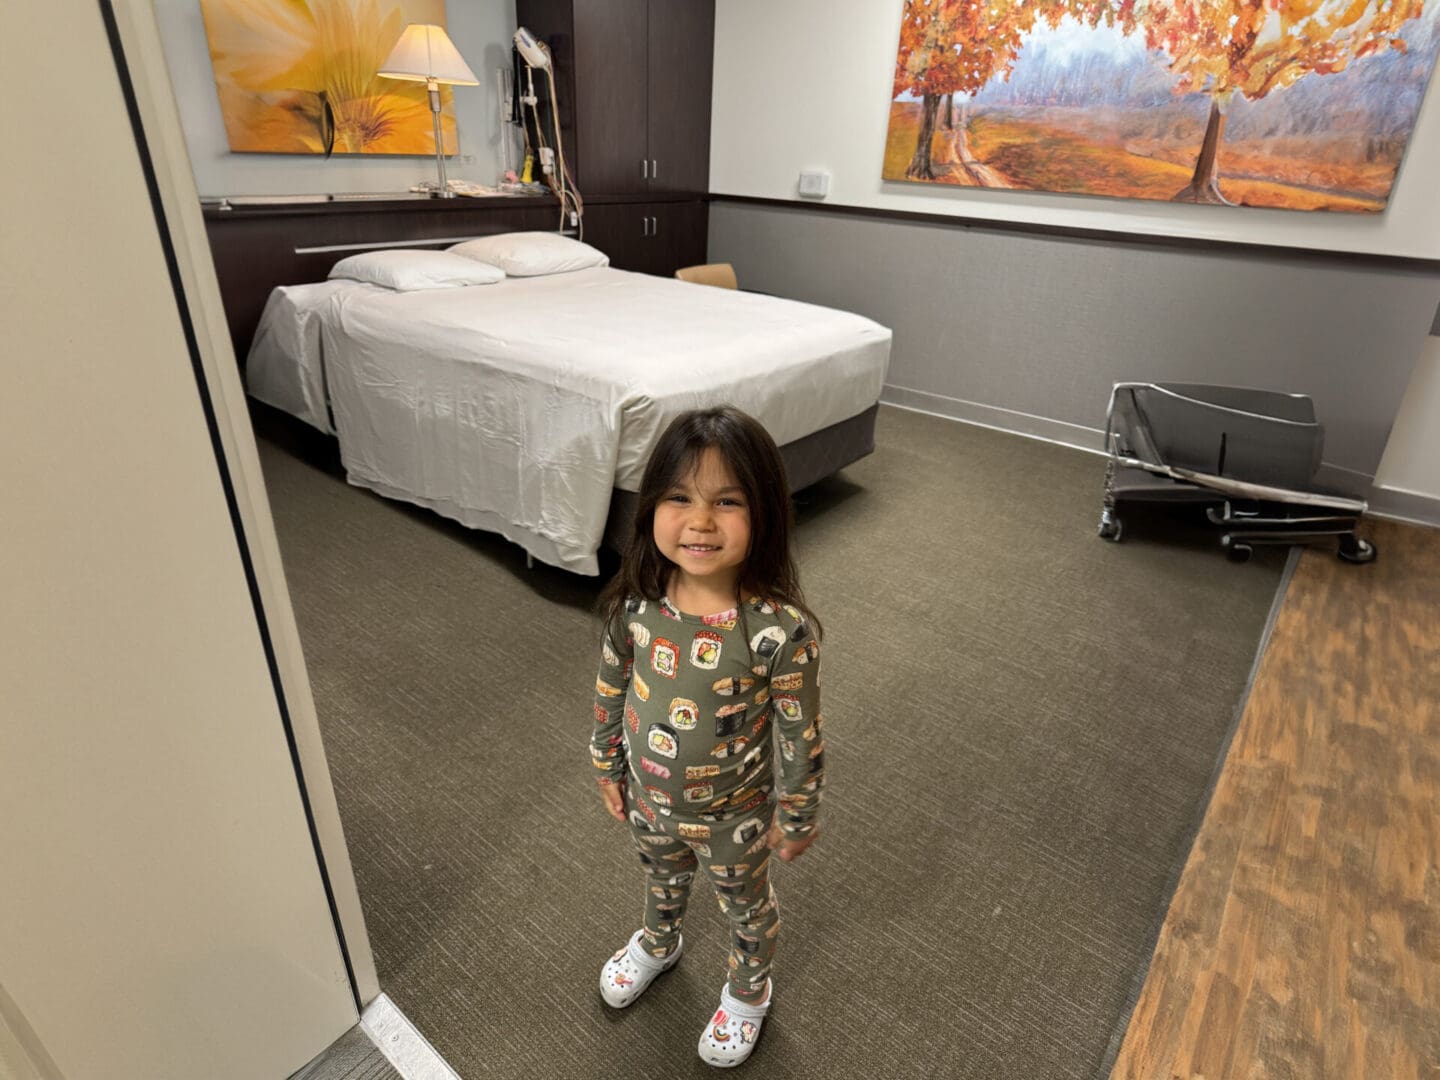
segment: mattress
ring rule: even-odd
[[[245,368],[247,393],[259,400],[287,412],[326,433],[336,434],[329,418],[320,328],[322,313],[337,292],[380,288],[353,281],[335,280],[274,288],[271,292],[254,335]]]
[[[861,316],[767,296],[702,286],[606,267],[489,285],[402,293],[347,281],[288,288],[268,305],[246,370],[250,393],[336,435],[350,483],[435,510],[464,524],[504,534],[544,562],[593,575],[613,490],[635,491],[658,434],[674,415],[691,408],[728,402],[756,416],[779,444],[790,443],[873,407],[885,380],[891,331]],[[291,370],[282,375],[280,353],[289,351]]]

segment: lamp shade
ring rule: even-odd
[[[439,83],[465,85],[478,85],[479,81],[454,46],[443,27],[429,24],[409,24],[377,73],[381,76],[400,80],[425,81],[432,79]]]

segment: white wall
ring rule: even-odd
[[[198,0],[153,0],[199,193],[203,196],[308,194],[404,191],[417,181],[437,178],[433,156],[320,157],[229,152]],[[514,0],[461,0],[447,4],[447,32],[481,82],[477,87],[454,87],[460,158],[447,159],[447,175],[493,185],[502,171],[501,127],[494,71],[510,65],[510,38],[515,28]]]
[[[1376,216],[1215,207],[887,182],[880,180],[902,0],[837,3],[825,0],[718,0],[717,11],[710,190],[715,193],[800,201],[795,187],[802,168],[824,167],[833,175],[827,203],[994,220],[1368,254],[1440,259],[1440,79],[1433,77],[1387,210]],[[1431,337],[1416,367],[1375,480],[1376,487],[1440,500],[1440,339]],[[1043,291],[1044,266],[1021,270],[1003,258],[992,267],[1000,282],[1022,272],[1030,292]],[[1033,312],[1069,311],[1075,300],[1058,284]],[[1409,368],[1409,344],[1366,361]],[[915,360],[905,330],[897,326],[896,360]],[[715,236],[716,215],[712,212],[712,242],[723,255],[739,238]],[[794,296],[805,292],[804,279],[798,279],[769,285]],[[1246,324],[1233,332],[1278,332],[1280,328]],[[985,398],[981,408],[1000,404]]]
[[[1376,477],[1376,486],[1440,501],[1440,337],[1431,336],[1428,340],[1412,376],[1408,390],[1399,410]]]
[[[202,371],[229,390],[213,418],[221,439],[249,438],[249,469],[232,472],[234,505],[228,503],[171,273],[188,288],[203,276],[204,228],[183,156],[177,168],[178,120],[145,129],[171,233],[159,228],[99,5],[92,0],[58,0],[8,9],[0,67],[23,85],[47,85],[49,108],[16,110],[7,129],[6,168],[0,171],[0,281],[10,355],[44,361],[19,366],[0,400],[0,490],[5,491],[5,537],[0,549],[0,1030],[0,1074],[73,1079],[242,1080],[289,1076],[357,1021],[357,1012],[305,812],[234,521],[245,521],[258,592],[274,595],[275,537],[245,509],[261,486],[212,275],[207,280],[208,312],[189,311]],[[116,19],[122,40],[150,39],[131,59],[159,57],[148,0],[117,0]],[[266,608],[272,641],[298,641],[287,607]],[[137,110],[150,124],[157,96],[142,75],[135,79]],[[310,785],[310,806],[323,832],[329,786]],[[64,52],[74,69],[56,80],[45,59]],[[66,117],[66,137],[56,140],[55,116]],[[161,244],[173,238],[173,264]]]
[[[1433,79],[1387,211],[1376,215],[1237,209],[1026,192],[967,189],[880,181],[902,0],[785,0],[718,0],[710,188],[714,193],[786,199],[796,197],[797,174],[805,167],[828,167],[833,177],[828,202],[908,211],[1353,252],[1440,259],[1440,93]]]

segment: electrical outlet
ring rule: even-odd
[[[801,172],[798,187],[799,194],[803,197],[812,198],[824,198],[828,193],[830,175],[827,170],[819,169],[808,169]]]

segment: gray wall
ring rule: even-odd
[[[1182,251],[1165,247],[1074,240],[719,201],[711,206],[709,258],[734,263],[742,286],[865,314],[896,331],[885,399],[900,404],[1098,450],[1110,386],[1124,380],[1179,380],[1244,385],[1310,394],[1327,429],[1326,479],[1358,493],[1367,492],[1440,298],[1440,272],[1394,269],[1301,255]]]

